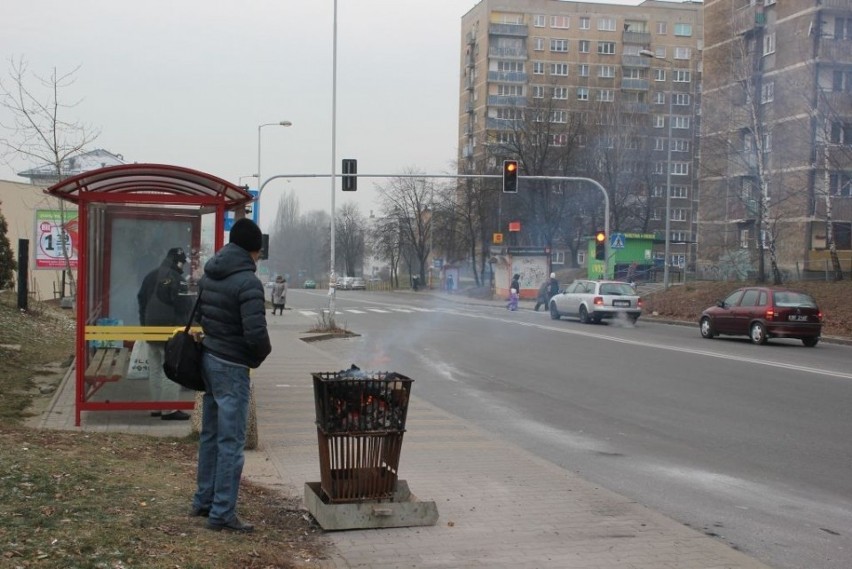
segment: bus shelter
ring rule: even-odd
[[[187,321],[167,326],[141,326],[137,296],[143,280],[147,274],[161,265],[171,249],[182,249],[186,256],[180,288],[180,302],[191,309],[198,293],[197,284],[202,275],[204,263],[224,244],[225,212],[243,207],[254,199],[246,189],[211,175],[182,167],[156,164],[127,164],[90,171],[64,180],[47,189],[47,193],[78,205],[78,233],[67,235],[69,247],[77,250],[78,258],[76,297],[75,376],[75,425],[80,426],[82,411],[188,409],[194,408],[195,392],[180,390],[177,400],[159,401],[151,399],[147,373],[135,373],[130,363],[134,345],[140,342],[163,342]]]

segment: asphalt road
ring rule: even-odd
[[[825,343],[807,349],[798,341],[776,340],[765,346],[755,346],[743,339],[702,340],[696,328],[640,321],[635,327],[625,324],[584,325],[572,320],[552,321],[547,313],[528,310],[510,312],[498,306],[459,304],[426,295],[345,291],[337,293],[338,323],[362,335],[353,339],[323,342],[321,348],[344,353],[363,369],[392,369],[413,377],[413,394],[488,429],[593,482],[634,499],[685,524],[712,535],[776,568],[852,568],[852,347]],[[328,305],[325,291],[290,291],[291,317],[309,318],[310,311]]]

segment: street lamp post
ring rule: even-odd
[[[673,98],[674,90],[670,88],[668,94],[669,101],[668,105],[667,152],[666,175],[665,217],[664,256],[664,274],[663,279],[664,289],[669,288],[670,282],[670,271],[669,267],[670,259],[671,233],[671,181],[672,159],[672,144]],[[669,79],[673,81],[673,63],[667,59],[657,57],[655,53],[649,50],[640,50],[639,55],[656,59],[661,59],[668,64]]]
[[[263,180],[261,176],[261,131],[262,128],[268,126],[282,126],[287,127],[292,126],[292,122],[285,120],[274,123],[266,123],[262,124],[257,127],[258,132],[257,151],[257,171],[255,175],[258,181],[258,191],[257,202],[254,206],[259,208],[260,200],[260,193],[263,188]]]
[[[252,174],[248,175],[244,175],[239,177],[238,180],[238,185],[243,186],[242,180],[246,178],[258,178],[257,174]]]

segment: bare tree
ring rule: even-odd
[[[385,216],[398,219],[402,238],[402,254],[409,259],[410,271],[416,271],[421,283],[426,283],[426,263],[431,251],[432,213],[435,191],[433,182],[426,178],[400,177],[391,179],[387,185],[377,187],[382,211]],[[404,173],[409,176],[418,174],[412,168]]]
[[[336,225],[336,254],[342,262],[345,276],[355,276],[358,268],[363,266],[365,252],[366,220],[355,202],[346,202],[337,214]]]
[[[67,177],[62,167],[72,157],[80,153],[99,136],[99,131],[79,122],[67,119],[66,115],[81,102],[66,103],[63,99],[64,92],[73,85],[79,66],[66,73],[60,73],[54,68],[47,78],[29,72],[26,59],[9,59],[9,74],[6,80],[0,79],[0,105],[9,113],[11,124],[0,124],[8,134],[0,140],[0,156],[8,165],[22,158],[34,163],[45,163],[54,166],[57,182]],[[66,243],[63,239],[61,243],[67,273],[70,281],[72,297],[77,294],[73,273],[70,269],[70,254]],[[59,201],[63,234],[65,231],[66,215],[64,199]]]

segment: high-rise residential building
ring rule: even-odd
[[[829,246],[833,240],[844,270],[849,272],[852,249],[852,0],[712,0],[705,3],[704,89],[702,95],[702,154],[700,178],[701,198],[699,213],[699,267],[730,277],[798,277],[805,271],[831,271]]]
[[[459,172],[498,175],[503,159],[519,159],[521,176],[577,176],[594,178],[606,188],[612,204],[612,229],[623,232],[656,233],[659,237],[648,257],[663,263],[666,225],[671,266],[693,267],[695,224],[698,206],[697,171],[702,35],[703,31],[701,3],[646,1],[637,6],[555,0],[482,0],[462,17],[459,137]],[[525,226],[534,228],[549,222],[549,233],[530,230],[520,244],[546,245],[576,253],[584,250],[579,242],[601,222],[600,214],[573,202],[559,212],[560,219],[547,219],[549,204],[532,204],[526,194],[537,188],[545,193],[554,189],[522,185],[516,200],[502,198],[501,215],[488,230],[502,229],[506,208],[519,207],[519,215],[529,217]],[[579,238],[572,248],[565,240],[569,233]]]

